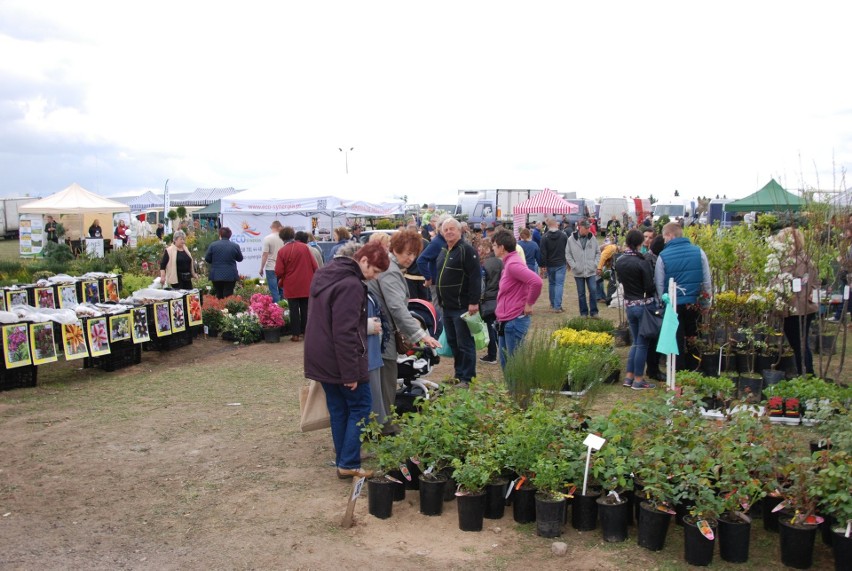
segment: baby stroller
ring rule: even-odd
[[[419,398],[429,399],[434,391],[438,388],[438,384],[421,377],[429,373],[435,365],[439,363],[440,358],[432,348],[424,347],[419,347],[407,354],[398,354],[397,358],[398,374],[398,388],[395,401],[396,410],[400,413],[416,411],[415,400]],[[421,299],[410,299],[408,306],[411,315],[421,323],[422,328],[427,330],[430,335],[436,338],[440,335],[441,325],[437,318],[434,306],[428,301]]]

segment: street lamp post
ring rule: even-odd
[[[344,152],[345,156],[345,171],[347,175],[348,173],[348,154],[349,152],[354,150],[354,147],[351,147],[347,150],[343,148],[339,148],[339,152]]]

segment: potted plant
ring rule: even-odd
[[[213,296],[208,295],[204,297],[202,308],[202,318],[203,324],[207,329],[207,334],[213,337],[217,337],[221,329],[223,304]]]
[[[456,493],[458,509],[459,527],[462,531],[482,531],[486,502],[485,487],[499,470],[498,466],[494,457],[489,450],[481,453],[469,453],[463,460],[456,458],[452,460],[452,477],[459,487]]]
[[[284,324],[283,312],[280,306],[275,303],[270,295],[260,294],[254,294],[250,299],[250,310],[257,318],[261,326],[264,339],[267,342],[280,342],[280,329]]]
[[[830,538],[834,553],[836,569],[840,569],[852,559],[852,495],[849,488],[852,481],[852,455],[849,451],[837,448],[816,453],[816,472],[810,492],[819,498],[820,508],[832,521]]]
[[[570,369],[572,360],[571,351],[564,347],[559,347],[546,332],[535,332],[527,336],[522,345],[507,359],[503,374],[507,388],[521,406],[525,406],[530,400],[533,393],[537,391],[556,392],[562,389],[566,379],[566,372]]]
[[[564,450],[549,450],[547,454],[539,457],[532,467],[533,473],[531,480],[537,491],[535,495],[536,527],[537,534],[542,537],[550,538],[560,536],[566,508],[566,491],[565,486],[570,478],[570,467],[571,461],[563,455]]]
[[[815,495],[818,489],[815,485],[816,465],[812,457],[794,458],[788,467],[789,485],[783,489],[784,507],[778,518],[780,536],[781,558],[784,565],[800,569],[807,569],[812,565],[814,543],[818,526],[822,519],[815,514],[819,498]]]
[[[595,453],[590,469],[595,481],[600,484],[602,490],[597,502],[603,537],[605,542],[621,542],[627,539],[627,527],[632,520],[630,497],[632,496],[633,480],[632,474],[640,462],[633,452],[630,434],[624,432],[611,415],[610,418],[597,419],[590,428],[606,440],[602,448]]]
[[[771,470],[769,449],[764,445],[765,437],[765,423],[757,416],[743,412],[732,415],[731,420],[716,434],[717,458],[719,463],[723,468],[720,473],[716,485],[723,501],[721,513],[718,518],[718,540],[722,559],[729,562],[738,563],[747,561],[749,555],[751,524],[750,511],[766,494],[766,488],[762,480]]]

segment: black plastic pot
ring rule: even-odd
[[[513,499],[512,503],[513,511],[513,518],[516,523],[530,523],[536,521],[536,507],[535,498],[536,488],[530,486],[521,488],[512,492]]]
[[[603,539],[607,542],[624,542],[627,538],[627,533],[628,523],[632,518],[630,502],[624,497],[619,503],[609,503],[614,498],[604,497],[600,497],[596,501],[600,518]]]
[[[751,524],[735,516],[723,515],[718,521],[718,539],[720,555],[724,561],[734,563],[748,562],[750,543]]]
[[[786,517],[778,521],[780,534],[781,560],[784,565],[797,569],[809,569],[813,562],[813,555],[817,525],[796,525],[789,522]]]
[[[368,510],[369,514],[380,519],[385,519],[390,518],[392,514],[394,491],[394,483],[382,477],[368,479],[367,483],[368,489]]]
[[[505,499],[507,489],[508,481],[501,479],[488,484],[485,491],[486,497],[486,501],[484,517],[490,519],[501,519],[504,515],[506,502]]]
[[[627,490],[622,492],[621,492],[620,496],[627,501],[628,505],[628,509],[627,522],[628,526],[632,526],[634,523],[634,506],[637,502],[636,501],[636,493],[632,490]]]
[[[701,358],[701,371],[705,376],[714,377],[719,377],[719,354],[715,352],[711,352],[709,353],[702,353]]]
[[[638,528],[637,541],[638,545],[652,551],[659,551],[664,548],[667,532],[671,519],[671,514],[659,510],[652,506],[647,502],[641,502],[640,507],[641,515],[638,520]]]
[[[420,505],[420,513],[429,516],[437,516],[441,515],[443,506],[443,494],[447,479],[445,475],[439,474],[426,476],[421,474],[419,477]]]
[[[795,357],[792,355],[782,355],[778,364],[777,369],[784,372],[786,378],[791,378],[797,375],[797,370],[795,362]]]
[[[693,500],[685,500],[675,506],[675,510],[676,514],[675,521],[676,525],[681,526],[683,525],[683,520],[689,513],[689,512],[695,505]]]
[[[707,520],[709,524],[714,531],[714,539],[710,540],[704,536],[696,525],[697,519],[691,516],[686,516],[683,521],[684,537],[684,558],[688,564],[698,566],[707,566],[712,563],[717,525],[716,520]]]
[[[762,378],[763,378],[764,386],[769,386],[774,385],[783,380],[784,380],[786,376],[786,372],[782,370],[763,369],[761,372]]]
[[[835,517],[829,514],[827,514],[824,518],[823,522],[819,524],[820,533],[824,545],[831,547],[833,544],[833,528],[837,526],[837,521]],[[849,565],[852,565],[851,561]]]
[[[401,483],[392,482],[394,493],[393,501],[401,501],[405,499],[406,488],[405,485],[405,479],[400,470],[393,470],[388,472],[388,475],[396,479]]]
[[[735,361],[736,371],[741,374],[750,372],[750,356],[746,353],[736,353],[734,356]]]
[[[538,492],[535,496],[536,524],[536,528],[537,534],[541,537],[550,538],[560,536],[564,518],[564,512],[566,508],[566,498],[552,499],[547,495]]]
[[[781,497],[768,495],[763,498],[763,516],[764,528],[766,531],[777,532],[779,531],[778,521],[780,512],[775,512],[771,511],[784,499]]]
[[[811,453],[817,452],[823,450],[827,450],[831,449],[831,444],[826,440],[818,440],[820,441],[811,440],[809,443],[809,449]]]
[[[766,369],[771,369],[772,365],[776,363],[778,359],[778,355],[756,355],[754,362],[754,372],[760,372]]]
[[[270,343],[276,343],[280,342],[281,333],[280,332],[280,328],[276,327],[274,328],[266,328],[262,329],[263,337],[265,342]]]
[[[741,374],[738,379],[738,395],[740,399],[747,400],[750,402],[759,402],[762,398],[763,378],[758,374],[746,373],[748,374]]]
[[[572,504],[571,519],[573,528],[579,531],[590,531],[596,529],[598,516],[597,505],[596,501],[600,495],[600,491],[587,490],[587,494],[583,495],[581,492],[575,492]]]
[[[457,483],[452,478],[448,476],[446,484],[444,490],[443,501],[446,502],[453,501],[456,497]]]
[[[484,490],[474,494],[462,493],[456,496],[457,500],[459,527],[460,531],[481,531],[483,527],[483,520],[486,502],[486,494]]]
[[[841,531],[836,531],[832,532],[832,546],[835,563],[835,571],[848,571],[852,570],[852,537],[846,537],[845,530]]]
[[[403,478],[405,482],[405,488],[408,490],[419,490],[419,476],[422,472],[419,467],[419,466],[409,459],[406,459],[405,463],[408,470],[411,478],[410,480]]]

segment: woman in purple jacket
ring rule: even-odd
[[[322,383],[330,416],[331,429],[336,452],[336,464],[339,479],[372,476],[372,471],[361,469],[359,422],[369,417],[372,401],[369,383],[367,341],[367,289],[363,281],[373,279],[389,267],[388,253],[380,243],[372,242],[358,249],[351,257],[341,256],[335,258],[315,273],[310,289],[308,320],[305,335],[304,368],[306,377]]]

